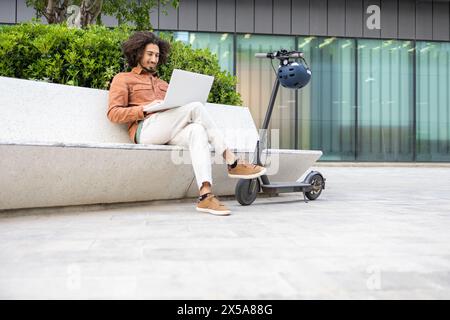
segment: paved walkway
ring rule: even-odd
[[[300,194],[287,194],[276,197],[262,197],[249,207],[241,207],[233,198],[225,199],[235,214],[227,218],[194,212],[193,199],[188,200],[49,209],[38,209],[0,212],[0,298],[64,298],[235,299],[400,299],[450,299],[450,168],[428,167],[319,167],[327,179],[327,188],[318,200],[304,203]]]

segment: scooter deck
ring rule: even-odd
[[[306,183],[302,182],[297,182],[287,183],[289,182],[279,183],[276,182],[268,184],[261,186],[264,192],[270,193],[291,192],[299,192],[308,191],[312,188],[311,184]]]

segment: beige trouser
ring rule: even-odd
[[[222,155],[227,148],[222,134],[202,103],[198,102],[194,102],[180,107],[153,114],[148,118],[144,120],[138,141],[139,143],[148,144],[166,144],[183,146],[189,148],[192,163],[198,187],[201,187],[203,182],[210,182],[212,185],[211,164],[211,155],[208,142],[214,147],[216,154]]]

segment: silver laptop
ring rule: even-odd
[[[172,74],[164,101],[150,107],[144,107],[144,111],[149,112],[154,112],[179,107],[192,102],[197,102],[206,103],[210,91],[213,83],[214,77],[197,73],[190,72],[178,69],[174,69]]]

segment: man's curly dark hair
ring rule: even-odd
[[[158,65],[165,64],[168,58],[168,55],[170,51],[170,46],[169,42],[161,39],[151,32],[147,31],[139,31],[132,34],[129,39],[122,44],[122,51],[127,61],[127,64],[131,67],[136,67],[143,55],[145,47],[149,44],[153,44],[158,45],[160,53],[159,58]]]

